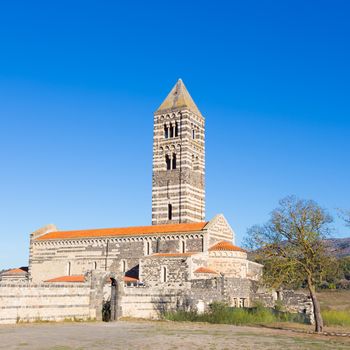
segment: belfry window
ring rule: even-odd
[[[176,154],[174,153],[172,157],[172,169],[176,169]]]
[[[164,125],[164,135],[165,139],[168,139],[169,135],[169,130],[167,126],[168,125]]]
[[[168,204],[168,220],[172,220],[172,204]]]
[[[171,123],[170,128],[170,138],[173,138],[174,136],[174,127]]]
[[[178,137],[178,132],[179,132],[178,128],[178,124],[176,121],[175,126],[175,137]]]
[[[171,170],[171,160],[169,155],[166,155],[165,158],[166,164],[166,168],[167,170]]]

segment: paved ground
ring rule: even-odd
[[[226,325],[214,325],[195,323],[149,322],[121,321],[113,323],[71,323],[49,324],[29,324],[6,326],[0,326],[0,349],[10,350],[14,349],[49,350],[77,350],[90,349],[94,350],[115,349],[175,350],[186,349],[192,350],[199,349],[252,349],[257,350],[262,349],[266,350],[279,349],[287,350],[308,349],[350,349],[350,339],[300,334],[287,331],[248,327],[241,327]]]

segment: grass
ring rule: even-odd
[[[321,309],[326,310],[338,310],[342,311],[346,310],[349,311],[350,309],[350,290],[325,290],[318,293],[317,294],[321,307]]]
[[[253,308],[234,308],[228,307],[224,304],[220,303],[213,303],[209,311],[203,314],[199,314],[193,311],[185,311],[167,312],[164,314],[164,318],[169,320],[176,321],[205,322],[216,324],[250,325],[263,324],[269,324],[279,322],[305,322],[301,316],[302,315],[288,313],[284,312],[280,312],[260,306]]]
[[[345,327],[346,326],[350,326],[350,311],[328,310],[324,310],[322,313],[323,321],[324,319],[324,324],[327,326],[341,326]]]
[[[321,308],[325,326],[333,326],[350,327],[350,290],[326,290],[318,293],[318,298],[320,302]]]

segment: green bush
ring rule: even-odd
[[[236,325],[255,324],[264,324],[278,322],[302,322],[304,321],[301,315],[284,312],[264,307],[260,305],[253,308],[233,308],[221,303],[212,303],[208,312],[202,314],[198,314],[193,311],[184,311],[168,312],[164,314],[164,317],[169,320],[176,321],[205,322],[219,324],[232,324]]]

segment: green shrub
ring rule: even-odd
[[[190,311],[185,311],[179,310],[181,311],[173,312],[167,312],[164,314],[164,318],[173,321],[192,321],[190,322],[200,321],[199,316],[196,312]]]
[[[198,314],[193,311],[184,311],[168,312],[164,314],[164,317],[169,320],[176,321],[205,322],[217,324],[232,324],[236,325],[255,324],[264,324],[276,322],[303,322],[304,320],[301,315],[278,311],[273,309],[267,308],[260,305],[253,308],[233,308],[221,303],[212,303],[208,311],[202,314]]]

